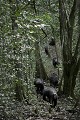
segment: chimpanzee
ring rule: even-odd
[[[57,65],[59,65],[59,63],[57,59],[58,58],[53,58],[53,65],[56,69]]]
[[[44,87],[43,94],[43,100],[44,100],[48,102],[53,105],[54,109],[57,104],[57,96],[58,98],[56,90],[52,87],[51,86],[49,87]],[[54,101],[54,106],[53,104]]]
[[[50,42],[49,43],[50,46],[55,46],[55,39],[52,37]]]
[[[58,87],[58,75],[56,73],[52,73],[48,78],[50,82],[50,86],[56,87],[57,85]]]
[[[41,96],[44,88],[44,84],[43,79],[37,78],[34,82],[35,88],[36,86],[37,97],[38,99],[38,94],[41,94]]]
[[[50,52],[49,54],[48,46],[45,46],[45,51],[46,55],[48,55],[49,58],[50,56]]]

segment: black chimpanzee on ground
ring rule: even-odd
[[[57,96],[58,98],[56,90],[52,87],[51,86],[49,87],[44,87],[43,94],[43,100],[44,100],[50,103],[50,105],[51,103],[53,107],[54,107],[54,109],[57,104]],[[54,105],[53,104],[54,101]]]
[[[59,63],[57,59],[58,58],[53,58],[53,65],[56,69],[57,65],[59,65]]]
[[[55,39],[52,37],[50,42],[49,43],[50,46],[55,46]]]
[[[57,92],[56,91],[53,87],[49,86],[51,87],[47,87],[45,86],[44,88],[43,80],[39,78],[37,78],[35,82],[34,80],[34,84],[36,88],[37,96],[38,98],[38,94],[44,95],[43,96],[43,100],[47,101],[48,102],[53,105],[53,101],[54,103],[54,109],[57,104]]]
[[[50,82],[50,86],[56,87],[57,85],[58,87],[58,75],[56,73],[52,73],[48,78]]]
[[[44,94],[42,93],[44,88],[44,84],[43,79],[37,78],[34,82],[35,88],[36,86],[37,97],[38,99],[38,94],[42,94],[40,95]]]

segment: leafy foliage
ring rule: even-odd
[[[36,98],[33,82],[35,78],[36,61],[35,54],[35,42],[37,41],[39,44],[40,49],[40,53],[45,70],[48,76],[50,72],[56,71],[58,71],[53,68],[51,59],[48,59],[44,52],[44,46],[48,45],[48,44],[52,37],[54,37],[56,41],[57,50],[60,62],[61,63],[62,63],[61,49],[60,38],[59,31],[60,33],[59,20],[59,5],[58,0],[28,0],[1,0],[0,3],[0,109],[0,118],[7,119],[27,119],[26,117],[30,117],[32,114],[32,120],[35,114],[35,118],[40,114],[45,118],[48,112],[46,109],[46,106],[43,105],[46,103],[42,104],[43,101],[39,102]],[[77,24],[78,18],[77,16],[74,28],[73,47],[73,51],[74,53],[76,43],[76,39],[78,35],[77,34],[76,35],[78,26]],[[70,1],[68,0],[64,3],[67,3],[65,7],[68,11],[68,14],[70,14],[71,7],[73,2],[73,0]],[[79,80],[77,86],[76,84],[75,94],[77,94],[76,90],[77,91],[80,91],[80,90]],[[60,64],[59,68],[60,72],[60,77],[61,79],[62,71],[63,69],[62,64]],[[53,56],[55,51],[54,49],[49,47],[52,58]],[[28,102],[30,102],[34,105],[28,106]],[[51,112],[51,108],[47,105],[47,107],[49,110],[49,112]],[[16,96],[19,101],[16,101],[15,96]],[[44,109],[46,111],[44,115],[43,114]],[[40,108],[41,109],[41,113],[40,113],[39,109]],[[26,105],[26,100],[28,101]],[[36,108],[36,103],[38,104]],[[26,106],[27,106],[29,107],[27,109]],[[27,116],[26,115],[26,110],[27,112]],[[50,116],[47,117],[51,117],[51,114]],[[68,5],[69,2],[69,7]]]

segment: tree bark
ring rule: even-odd
[[[79,46],[79,44],[80,40],[78,39],[76,47],[74,53],[74,55],[72,55],[72,43],[73,31],[75,20],[75,14],[77,9],[76,5],[77,7],[77,0],[74,0],[73,5],[69,16],[69,20],[67,14],[66,15],[65,2],[64,0],[59,0],[59,12],[60,28],[60,39],[62,47],[63,63],[63,75],[64,81],[63,90],[65,95],[68,96],[70,95],[73,96],[74,92],[73,93],[76,82],[76,78],[79,70],[79,62],[80,62],[78,58],[77,60],[77,58],[79,54],[79,50],[78,52]]]
[[[44,66],[42,62],[42,59],[40,53],[39,43],[36,41],[35,44],[35,52],[36,66],[36,70],[35,77],[37,78],[41,78],[45,80],[48,78],[47,75],[46,71],[45,70]]]

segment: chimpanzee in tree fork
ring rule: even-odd
[[[53,107],[54,107],[54,109],[57,104],[57,100],[58,96],[56,91],[55,88],[54,88],[50,86],[51,87],[44,87],[43,94],[43,100],[44,100],[50,103],[50,105],[51,103]],[[54,101],[54,105],[53,104]]]

